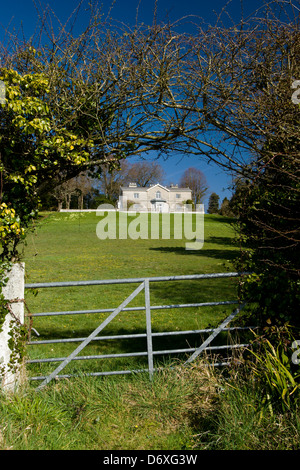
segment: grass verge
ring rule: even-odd
[[[191,367],[183,368],[175,364],[168,368],[155,374],[152,381],[145,375],[141,374],[128,377],[88,378],[83,376],[50,384],[39,393],[28,387],[13,395],[2,395],[0,402],[0,450],[11,450],[158,450],[299,450],[300,434],[299,401],[287,412],[271,412],[262,398],[263,391],[256,388],[254,381],[231,369],[227,375],[198,362]]]

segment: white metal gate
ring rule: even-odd
[[[194,361],[203,351],[208,349],[212,341],[223,331],[237,329],[228,327],[229,323],[234,319],[245,306],[245,304],[241,304],[236,300],[214,302],[195,303],[151,306],[150,297],[150,284],[155,282],[180,281],[223,278],[230,277],[239,277],[247,275],[247,273],[230,272],[232,273],[221,273],[175,276],[154,277],[146,278],[119,279],[87,281],[41,283],[25,284],[25,289],[35,289],[61,287],[118,284],[138,284],[134,291],[116,308],[67,312],[53,312],[33,314],[32,317],[37,316],[94,313],[106,312],[110,313],[106,319],[86,338],[73,338],[80,343],[69,356],[62,358],[28,360],[28,363],[39,363],[59,360],[60,364],[49,376],[31,377],[31,380],[43,380],[38,389],[43,387],[55,378],[59,378],[70,377],[65,375],[59,375],[62,370],[73,360],[78,359],[105,359],[106,355],[80,357],[79,354],[91,341],[99,339],[98,335],[121,311],[128,310],[144,310],[146,314],[146,334],[121,335],[127,338],[146,337],[147,341],[147,351],[144,353],[130,353],[126,356],[148,355],[148,371],[151,378],[155,370],[153,364],[153,357],[155,354],[186,353],[192,353],[185,362],[186,365]],[[204,330],[172,331],[156,333],[152,333],[151,314],[151,310],[178,308],[211,306],[218,305],[234,305],[235,303],[237,306],[218,327]],[[205,332],[210,333],[207,339],[198,348],[188,348],[175,350],[153,351],[152,339],[156,336],[178,335],[183,334],[196,334]],[[144,306],[138,307],[127,307],[134,298],[144,290]],[[132,373],[131,369],[122,371],[98,372],[87,374],[92,376]],[[238,348],[248,346],[245,344],[232,344],[224,346],[215,346],[214,349],[231,348]],[[27,342],[30,345],[50,343],[46,340],[44,341],[35,340]],[[54,340],[51,342],[62,342],[65,340]],[[251,328],[249,327],[240,327],[239,329]],[[119,353],[118,357],[125,356]],[[106,340],[113,337],[107,336]]]

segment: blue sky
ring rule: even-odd
[[[226,5],[229,12],[234,21],[238,21],[241,16],[241,0],[226,1],[222,0],[158,0],[157,19],[172,22],[189,15],[200,16],[206,22],[214,24],[217,16]],[[231,177],[213,164],[208,164],[200,157],[190,157],[170,156],[166,161],[158,160],[164,169],[167,176],[165,184],[177,183],[184,170],[192,166],[198,168],[204,172],[209,186],[209,191],[205,203],[206,208],[210,192],[216,192],[220,197],[221,202],[225,196],[229,198],[231,194],[229,187],[231,183]],[[14,0],[10,2],[1,2],[0,31],[0,40],[2,39],[7,27],[19,30],[21,26],[27,39],[33,34],[37,20],[37,12],[33,0]],[[101,0],[98,5],[103,5],[103,16],[109,15],[115,20],[124,22],[128,24],[135,24],[138,5],[138,21],[147,24],[152,24],[155,0],[115,0],[113,7],[111,8],[113,0]],[[66,22],[77,5],[77,0],[35,0],[37,4],[48,5],[60,19],[62,23]],[[243,12],[244,16],[252,12],[262,5],[262,0],[243,0]],[[78,27],[84,27],[86,16],[84,6],[78,19]],[[187,18],[182,24],[183,29],[190,28]],[[84,0],[87,6],[89,0]],[[229,18],[225,15],[224,19]]]

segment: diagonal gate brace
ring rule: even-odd
[[[66,367],[78,354],[82,349],[90,343],[106,325],[116,317],[131,301],[135,297],[143,290],[145,286],[145,282],[142,282],[131,294],[125,301],[121,304],[106,318],[102,324],[97,327],[73,352],[39,385],[36,389],[37,390],[42,388],[49,383],[52,379],[56,377],[60,371]]]
[[[213,332],[202,344],[199,348],[196,349],[196,350],[184,364],[186,365],[187,364],[192,362],[197,357],[201,354],[201,353],[212,341],[227,325],[241,310],[245,307],[246,303],[243,303],[243,304],[233,311]]]

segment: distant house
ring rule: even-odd
[[[170,187],[166,187],[160,184],[156,184],[148,187],[139,187],[134,183],[130,183],[128,187],[120,187],[120,196],[118,206],[120,210],[127,210],[129,206],[131,210],[139,211],[158,212],[180,212],[184,211],[184,205],[187,201],[192,199],[192,191],[188,188],[181,188],[176,185],[171,185]]]

